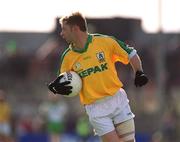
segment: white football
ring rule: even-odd
[[[63,79],[62,77],[60,81],[60,82],[69,81],[70,81],[70,84],[67,85],[72,86],[72,93],[71,93],[68,95],[63,95],[66,97],[70,97],[77,96],[80,92],[82,88],[82,82],[81,78],[76,72],[72,71],[68,71],[68,72],[61,73],[60,75],[64,75]]]

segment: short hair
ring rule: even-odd
[[[77,25],[80,29],[81,31],[86,32],[87,30],[87,23],[85,17],[84,18],[80,12],[77,12],[73,13],[71,15],[62,17],[59,21],[61,25],[64,21],[65,22],[69,25]]]

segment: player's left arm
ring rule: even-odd
[[[143,71],[142,67],[142,63],[140,58],[137,53],[135,55],[130,58],[130,63],[132,67],[134,72],[136,73],[138,71]]]
[[[137,53],[135,55],[130,58],[130,63],[133,69],[135,74],[135,78],[134,83],[136,87],[140,87],[146,84],[147,84],[148,80],[148,79],[147,75],[143,72],[142,63],[140,58]]]
[[[130,47],[123,42],[114,38],[114,40],[112,40],[113,48],[114,46],[113,51],[113,53],[118,56],[118,60],[123,63],[126,64],[130,63],[135,73],[135,78],[134,83],[136,87],[140,87],[144,85],[148,82],[148,78],[147,77],[143,71],[141,59],[139,57],[136,50],[132,47]]]

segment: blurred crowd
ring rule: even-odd
[[[0,142],[29,142],[25,139],[25,135],[30,134],[48,136],[48,140],[52,142],[60,142],[62,137],[65,141],[67,134],[70,138],[70,135],[79,142],[98,141],[98,137],[96,140],[92,140],[94,133],[86,117],[83,106],[79,105],[79,97],[67,98],[61,96],[57,96],[50,93],[47,88],[47,83],[56,77],[60,60],[60,56],[65,49],[67,45],[58,35],[60,29],[57,27],[54,32],[48,35],[48,39],[43,42],[40,46],[32,50],[18,47],[18,41],[8,39],[8,44],[4,44],[0,43],[0,113]],[[97,24],[93,20],[89,20],[90,26],[89,24],[90,31],[105,34],[111,34],[135,47],[142,59],[144,70],[150,78],[150,82],[143,88],[135,88],[133,82],[133,72],[129,66],[125,66],[119,63],[116,64],[119,76],[124,83],[124,88],[126,88],[131,103],[132,109],[136,116],[135,119],[136,125],[137,139],[141,142],[180,142],[180,136],[180,74],[179,76],[180,68],[180,34],[161,34],[161,37],[157,34],[148,34],[138,31],[137,27],[120,27],[121,37],[117,31],[118,24],[109,27],[101,21]],[[158,60],[162,60],[162,68],[158,71]],[[162,88],[158,88],[158,79],[161,79],[163,84]],[[161,54],[158,49],[162,50],[162,58],[158,56]],[[128,28],[130,33],[125,33]],[[162,70],[162,76],[161,78],[157,75],[161,75]],[[117,33],[110,32],[115,30]]]

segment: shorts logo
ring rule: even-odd
[[[132,115],[132,112],[128,112],[130,113],[127,113],[127,115]]]
[[[99,61],[100,62],[104,62],[105,61],[105,57],[104,52],[98,52],[100,53],[96,53],[96,56]]]

